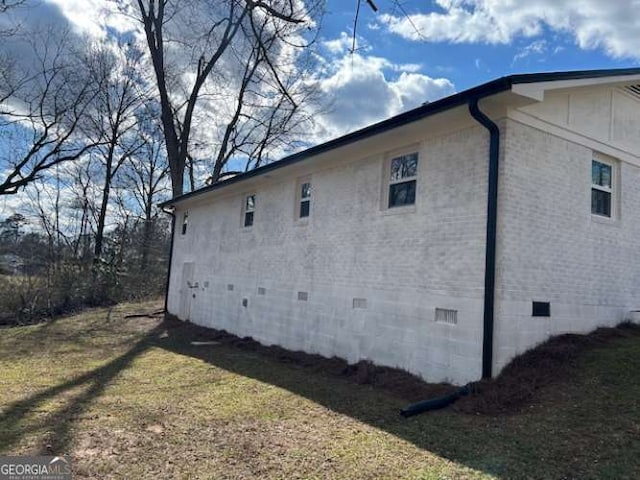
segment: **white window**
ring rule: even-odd
[[[406,206],[415,204],[418,166],[418,152],[393,157],[389,162],[388,169],[388,200],[387,207],[392,208]]]
[[[592,160],[592,175],[591,198],[591,210],[592,214],[604,217],[611,218],[614,201],[614,165],[599,158]]]
[[[187,210],[183,213],[182,230],[182,235],[184,235],[187,233],[188,223],[188,218],[189,214]]]
[[[297,198],[298,202],[297,217],[300,219],[304,219],[310,217],[311,199],[312,191],[311,182],[309,178],[298,181],[298,185]]]
[[[245,196],[244,210],[243,217],[243,223],[244,227],[251,227],[254,221],[255,205],[256,198],[255,194]]]

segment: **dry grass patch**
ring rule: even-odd
[[[639,337],[619,337],[584,351],[571,362],[572,372],[559,383],[539,387],[527,407],[509,415],[467,414],[448,409],[405,420],[397,413],[413,395],[435,392],[443,386],[420,386],[407,376],[397,385],[398,373],[368,365],[349,367],[333,359],[319,365],[298,354],[228,340],[212,345],[191,345],[214,334],[185,325],[145,317],[125,318],[127,314],[158,309],[155,303],[94,310],[46,324],[1,330],[0,344],[0,453],[71,453],[77,478],[236,478],[374,479],[599,478],[633,478],[640,469],[640,408]]]

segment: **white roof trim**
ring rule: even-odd
[[[514,84],[511,89],[513,93],[539,101],[543,101],[546,90],[553,90],[589,86],[593,86],[609,84],[635,84],[640,83],[640,75],[624,75],[622,76],[613,76],[597,78],[576,79],[568,80],[558,80],[552,81]]]

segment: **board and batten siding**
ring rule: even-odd
[[[350,362],[370,360],[377,364],[405,369],[430,381],[447,381],[460,384],[480,378],[481,370],[488,134],[482,127],[476,126],[431,138],[417,138],[375,152],[362,148],[348,158],[336,157],[314,169],[298,168],[294,174],[286,168],[271,173],[270,178],[241,183],[196,202],[177,204],[176,221],[180,226],[184,209],[189,209],[189,223],[186,235],[176,233],[168,305],[170,313],[188,312],[189,321],[291,349],[344,358]],[[388,172],[384,171],[385,160],[393,151],[404,152],[419,150],[416,208],[403,212],[386,210],[383,200]],[[312,186],[310,215],[307,221],[296,221],[298,179],[310,179]],[[242,227],[242,207],[245,195],[256,194],[255,222],[251,228]],[[457,315],[439,315],[448,321],[436,321],[436,309],[457,310]],[[184,270],[193,278],[181,278]]]

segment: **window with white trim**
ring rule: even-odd
[[[245,197],[244,207],[244,211],[243,216],[244,216],[243,223],[244,227],[251,227],[254,221],[255,205],[256,197],[254,193]]]
[[[298,218],[301,219],[309,217],[310,213],[311,197],[312,193],[311,184],[311,180],[304,180],[299,182],[298,194],[299,196],[298,200],[299,200]]]
[[[182,235],[184,235],[187,233],[188,223],[188,219],[189,215],[188,211],[186,211],[183,213],[182,222]]]
[[[418,153],[414,152],[392,158],[389,163],[388,208],[392,208],[406,206],[415,204],[418,166]]]
[[[591,198],[591,211],[593,215],[610,218],[612,217],[612,209],[614,202],[614,165],[595,157],[592,161],[592,175]]]

